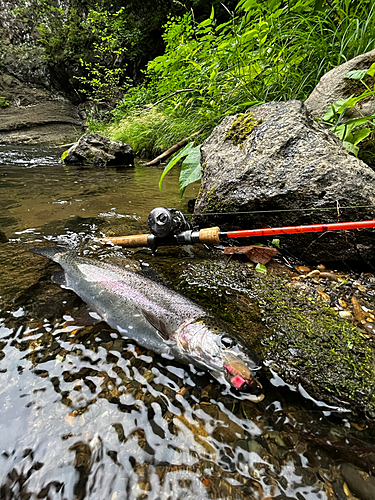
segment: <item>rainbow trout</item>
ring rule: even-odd
[[[91,309],[99,314],[108,325],[115,329],[123,336],[134,340],[140,345],[165,357],[171,357],[183,363],[192,364],[201,369],[209,371],[217,380],[247,399],[257,402],[263,400],[262,387],[253,374],[260,367],[256,356],[248,350],[238,336],[232,334],[232,328],[195,303],[170,289],[141,275],[111,264],[89,258],[80,257],[72,250],[62,247],[43,247],[30,249],[35,253],[51,259],[62,267],[63,271],[52,279],[63,287],[73,290]]]

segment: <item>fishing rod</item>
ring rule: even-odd
[[[321,232],[354,229],[375,228],[375,220],[317,224],[309,225],[290,226],[256,229],[243,230],[221,231],[219,227],[206,228],[199,230],[194,230],[184,214],[179,210],[171,208],[157,207],[150,212],[147,223],[150,230],[150,234],[144,234],[114,237],[106,237],[102,239],[103,242],[128,247],[137,247],[148,246],[154,253],[158,246],[175,245],[191,245],[196,243],[211,244],[219,244],[223,238],[235,238],[269,236],[315,232]]]

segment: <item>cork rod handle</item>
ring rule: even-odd
[[[219,234],[220,228],[218,227],[211,227],[213,228],[209,228],[201,229],[199,232],[199,240],[201,243],[210,244],[219,244],[220,242]]]
[[[127,247],[137,247],[148,246],[148,234],[141,234],[139,235],[135,235],[115,237],[106,237],[101,240],[105,243],[112,243],[116,245],[119,245]]]

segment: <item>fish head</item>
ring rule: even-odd
[[[188,325],[183,336],[184,340],[182,347],[190,352],[190,356],[202,366],[209,370],[212,375],[220,382],[228,386],[244,398],[256,402],[262,401],[264,397],[262,385],[255,376],[256,371],[260,369],[259,361],[256,355],[246,347],[245,343],[238,335],[231,331],[229,325],[213,318],[204,318]]]
[[[264,397],[262,384],[257,379],[254,374],[258,367],[254,367],[253,360],[254,355],[250,356],[246,351],[241,349],[238,345],[234,352],[223,352],[222,357],[224,364],[224,377],[231,387],[238,391],[247,399],[257,402],[261,401]],[[225,336],[225,343],[230,337]]]

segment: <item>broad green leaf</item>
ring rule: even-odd
[[[250,11],[258,5],[258,0],[242,0],[237,4],[236,9],[237,10],[248,12]]]
[[[353,124],[356,126],[362,125],[375,118],[375,115],[370,115],[372,116],[367,116],[355,118],[351,119],[346,122],[346,125],[350,125]]]
[[[351,131],[355,126],[355,124],[350,124],[344,123],[331,130],[336,133],[343,142],[346,138],[351,132]]]
[[[344,75],[344,78],[351,79],[359,80],[363,79],[366,75],[368,70],[364,69],[365,70],[353,70]]]
[[[353,132],[347,139],[353,144],[356,145],[370,135],[372,131],[372,129],[368,128],[362,128],[357,131]]]
[[[332,120],[336,114],[336,109],[334,105],[335,104],[330,104],[323,118],[323,121],[329,122],[332,121]]]
[[[164,169],[160,178],[159,183],[159,188],[161,191],[162,183],[162,182],[165,176],[178,162],[179,161],[190,153],[193,148],[194,142],[189,142],[184,148],[174,155],[174,156],[168,163]]]
[[[358,146],[355,145],[349,142],[345,141],[343,141],[343,145],[344,145],[348,152],[354,154],[356,157],[357,155],[359,150]]]
[[[333,117],[336,117],[338,113],[339,113],[344,109],[345,109],[346,104],[352,99],[352,95],[350,97],[345,99],[343,98],[338,99],[335,103],[331,103],[329,108],[326,112],[323,118],[324,121],[331,121]]]
[[[201,167],[200,163],[201,157],[201,153],[200,149],[201,145],[199,145],[193,148],[183,162],[181,168],[179,180],[180,190],[180,197],[182,197],[187,186],[201,178]]]
[[[206,19],[199,24],[199,28],[209,26],[211,26],[212,22],[212,19],[208,18],[209,19]]]
[[[255,268],[255,270],[261,273],[266,274],[267,274],[267,270],[266,266],[265,266],[262,264],[258,263]]]
[[[375,74],[375,63],[373,63],[367,71],[367,75],[372,76],[374,76]]]

